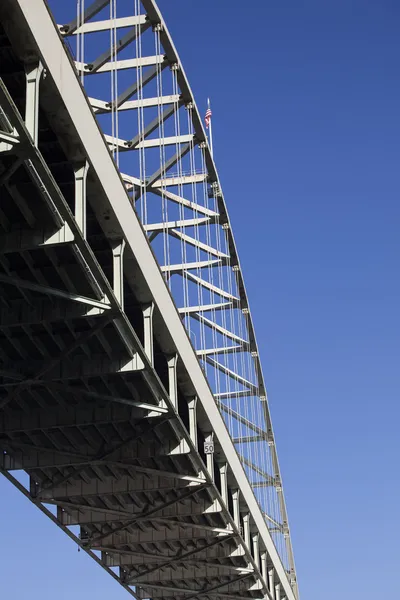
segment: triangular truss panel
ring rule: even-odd
[[[64,2],[48,0],[59,27],[60,33],[68,47],[96,117],[153,249],[229,430],[288,576],[295,581],[294,563],[273,431],[255,336],[242,274],[223,194],[204,128],[182,65],[161,15],[153,0],[69,0]]]

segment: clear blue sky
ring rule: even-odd
[[[302,600],[337,600],[339,594],[352,599],[396,598],[400,531],[399,516],[400,324],[399,235],[400,87],[400,4],[395,0],[303,0],[238,2],[225,0],[159,0],[200,107],[204,110],[208,94],[212,101],[215,154],[242,261],[266,377],[285,486]],[[4,481],[0,480],[0,596],[12,600],[27,598],[121,600],[128,596],[107,576]]]

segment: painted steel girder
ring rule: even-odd
[[[212,589],[208,589],[207,591],[206,589],[206,593],[208,593],[212,594],[213,590]],[[220,589],[218,588],[214,588],[214,592],[216,589]],[[222,596],[222,593],[221,594]]]

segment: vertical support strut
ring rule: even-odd
[[[220,473],[221,489],[221,495],[224,502],[227,507],[228,507],[228,488],[227,467],[227,463],[221,463],[219,469]]]
[[[250,514],[246,512],[243,516],[243,530],[244,530],[243,534],[245,542],[247,547],[250,548]]]
[[[259,541],[259,533],[257,532],[252,534],[253,554],[253,555],[257,568],[260,568],[260,562]]]
[[[86,238],[86,189],[87,175],[89,164],[86,160],[83,164],[76,165],[74,170],[75,184],[75,219],[84,237]]]
[[[206,454],[206,467],[212,478],[214,481],[214,454],[213,452],[209,452],[207,453]],[[212,433],[208,433],[205,438],[205,444],[212,445],[213,445],[213,435]]]
[[[176,410],[178,409],[177,381],[177,353],[169,356],[167,360],[168,368],[169,392],[170,399]]]
[[[39,117],[39,94],[40,80],[43,73],[43,64],[40,62],[26,65],[26,98],[25,123],[28,131],[32,138],[36,147],[38,145]]]
[[[275,570],[273,567],[269,569],[268,574],[268,585],[271,596],[274,600],[275,600]]]
[[[61,523],[63,523],[63,508],[58,505],[57,506],[57,520]]]
[[[268,582],[268,578],[267,561],[267,551],[266,553],[265,551],[261,553],[261,571],[263,578],[266,582]]]
[[[239,489],[232,490],[233,512],[234,522],[240,533],[241,531],[240,508],[240,493]],[[244,553],[244,549],[242,544],[241,544],[233,551],[232,556],[242,556]]]
[[[123,254],[126,243],[124,239],[112,240],[113,266],[113,290],[116,297],[121,306],[122,310],[124,309],[124,303],[123,270]]]
[[[35,498],[37,498],[38,494],[38,485],[36,481],[30,475],[29,482],[29,489],[30,497],[34,499]]]
[[[154,365],[154,359],[153,326],[153,321],[154,303],[150,302],[142,307],[143,314],[144,328],[144,349],[150,362],[153,367]]]
[[[239,530],[240,530],[241,525],[240,520],[239,497],[239,489],[235,489],[232,493],[233,507],[233,513],[234,521]]]
[[[281,584],[279,583],[278,582],[275,586],[275,600],[281,600]]]
[[[196,448],[198,448],[197,422],[197,397],[194,397],[188,400],[189,422],[189,430],[190,436]]]
[[[178,411],[178,395],[177,374],[177,370],[178,354],[173,354],[168,356],[167,355],[168,376],[169,392],[169,396],[175,410]],[[187,442],[180,433],[176,431],[179,442],[171,449],[170,454],[181,454],[190,452],[189,446]]]

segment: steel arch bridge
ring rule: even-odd
[[[274,437],[252,319],[227,208],[207,136],[183,67],[155,0],[2,0],[0,7],[0,375],[0,472],[136,598],[191,600],[197,598],[295,600],[298,594],[292,547]]]

